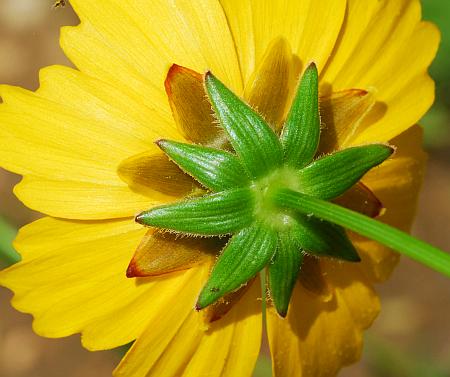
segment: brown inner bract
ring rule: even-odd
[[[261,62],[245,87],[244,98],[251,106],[261,114],[276,132],[280,132],[301,71],[301,61],[292,54],[289,44],[283,39],[276,39],[269,47]],[[211,107],[204,90],[202,75],[189,69],[173,64],[167,75],[165,86],[174,119],[181,134],[187,142],[219,148],[229,148],[223,131],[215,123]],[[159,275],[186,269],[201,263],[212,263],[225,244],[226,240],[215,238],[196,238],[176,235],[152,229],[148,231],[134,255],[127,270],[127,277],[143,277]],[[159,192],[176,200],[205,191],[190,177],[185,174],[161,152],[150,151],[127,159],[118,167],[118,174],[132,189],[149,196],[155,192]],[[319,98],[322,124],[321,140],[318,155],[332,152],[349,146],[362,121],[375,104],[374,96],[365,90],[357,89],[350,89]],[[359,183],[334,201],[338,204],[372,217],[378,216],[382,209],[381,203],[365,184]],[[306,255],[299,277],[300,283],[312,294],[325,302],[333,296],[323,274],[320,260]],[[228,295],[205,311],[205,317],[209,322],[221,318],[251,285],[252,281],[239,290]]]

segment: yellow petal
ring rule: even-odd
[[[110,0],[99,3],[73,2],[82,22],[80,26],[65,29],[61,40],[68,54],[83,73],[61,67],[45,69],[41,75],[41,87],[36,94],[19,89],[5,87],[1,88],[2,104],[0,118],[2,125],[0,132],[0,166],[23,175],[34,175],[42,183],[33,187],[41,189],[46,183],[61,194],[56,201],[72,203],[84,208],[78,210],[67,205],[59,210],[49,202],[46,193],[29,193],[30,185],[24,186],[16,191],[25,195],[23,199],[30,207],[51,215],[79,219],[98,219],[129,216],[148,206],[141,206],[144,197],[130,193],[129,198],[115,209],[106,210],[100,207],[114,208],[120,198],[125,196],[126,187],[117,175],[116,168],[124,159],[150,149],[153,142],[162,137],[175,139],[181,138],[174,124],[164,89],[164,80],[171,63],[177,62],[202,72],[210,68],[230,86],[242,92],[242,86],[237,57],[228,24],[220,4],[204,0],[193,3],[187,0],[167,1],[136,1],[131,4]],[[97,189],[98,185],[114,187],[112,191],[120,191],[120,195],[100,195],[104,190]],[[67,189],[71,195],[80,194],[80,199],[64,196],[62,191]],[[162,199],[154,196],[153,201]]]
[[[151,198],[158,197],[158,193],[162,193],[176,198],[183,197],[191,193],[198,186],[192,178],[186,174],[163,153],[160,150],[155,152],[155,151],[144,152],[128,158],[121,162],[117,170],[119,176],[133,191],[147,196]]]
[[[287,40],[292,49],[293,53],[297,55],[303,65],[315,60],[320,70],[324,67],[336,41],[342,24],[346,8],[346,0],[326,0],[322,1],[308,0],[293,1],[289,0],[272,1],[268,0],[220,0],[227,16],[239,56],[244,82],[247,83],[252,73],[259,64],[270,43],[276,38],[282,37]]]
[[[319,300],[314,296],[309,295],[299,283],[295,288],[288,315],[286,319],[281,319],[272,307],[268,309],[268,333],[273,363],[274,377],[296,376],[307,377],[326,377],[333,376],[344,366],[354,362],[359,359],[361,353],[362,339],[362,331],[370,325],[379,311],[379,303],[376,295],[357,265],[346,263],[329,262],[326,271],[328,284],[334,287],[334,294],[332,299],[326,302]]]
[[[0,90],[4,102],[1,106],[0,119],[2,126],[0,130],[0,165],[19,174],[34,176],[23,183],[17,190],[20,199],[33,209],[55,216],[78,219],[97,219],[129,216],[135,214],[150,204],[167,200],[167,196],[154,195],[152,200],[130,191],[127,186],[118,176],[116,170],[120,162],[128,157],[150,149],[155,149],[152,142],[163,135],[158,126],[158,115],[144,107],[137,107],[134,102],[110,86],[69,68],[53,67],[41,71],[42,87],[35,93],[3,85]],[[166,136],[179,137],[177,132],[167,127],[163,129]],[[155,120],[153,126],[148,119]]]
[[[151,149],[155,140],[164,136],[174,138],[178,138],[178,133],[162,121],[158,113],[136,103],[113,87],[67,67],[52,67],[42,70],[40,76],[41,88],[35,93],[22,89],[6,86],[0,87],[0,93],[4,102],[1,106],[0,120],[3,126],[0,132],[2,136],[16,138],[16,143],[10,148],[20,150],[22,157],[16,152],[17,157],[13,160],[6,160],[11,165],[6,167],[21,174],[32,174],[57,179],[76,178],[81,181],[109,183],[113,184],[119,181],[114,169],[126,157]],[[3,153],[1,159],[8,159],[7,153]],[[34,145],[33,150],[29,151],[30,144]]]
[[[210,69],[228,85],[239,92],[242,88],[238,62],[233,41],[222,9],[216,1],[201,0],[193,2],[189,0],[166,1],[162,0],[124,2],[120,0],[107,0],[100,2],[87,2],[83,0],[77,0],[71,2],[81,21],[81,26],[65,28],[61,40],[64,51],[80,70],[135,95],[160,110],[167,116],[171,115],[164,90],[164,81],[168,70],[173,63],[201,72]]]
[[[349,146],[350,139],[356,134],[361,123],[364,118],[374,105],[375,101],[373,94],[366,91],[355,89],[352,89],[334,93],[320,98],[320,109],[322,128],[319,149],[320,153],[330,153]]]
[[[248,82],[244,92],[244,96],[250,105],[257,110],[272,127],[278,130],[281,126],[291,88],[294,81],[294,63],[293,56],[288,43],[284,38],[275,39],[268,48],[259,65]]]
[[[62,337],[81,332],[84,346],[91,350],[111,348],[128,343],[138,337],[148,323],[164,322],[164,313],[184,296],[190,296],[193,307],[201,285],[191,287],[190,282],[195,280],[196,270],[192,269],[182,274],[171,274],[163,278],[143,279],[138,280],[126,278],[125,271],[134,249],[146,231],[131,219],[105,222],[75,222],[44,218],[21,229],[15,245],[22,255],[23,261],[0,273],[0,283],[14,291],[13,305],[19,310],[34,315],[33,327],[38,334],[48,337]],[[116,321],[120,317],[120,327]]]
[[[31,176],[27,176],[15,187],[14,192],[27,207],[55,217],[74,219],[93,220],[119,218],[136,215],[144,209],[169,201],[170,197],[156,193],[151,198],[131,191],[126,184],[115,186],[104,184],[87,183],[70,181],[52,180]]]
[[[418,126],[414,126],[389,142],[398,148],[394,155],[380,166],[371,170],[362,180],[383,204],[385,208],[384,214],[378,220],[394,226],[404,231],[409,231],[414,218],[418,195],[423,177],[426,156],[422,149],[422,129]],[[398,260],[399,256],[386,247],[360,237],[354,236],[353,238],[368,274],[375,280],[385,280],[390,274]]]
[[[223,318],[205,327],[202,314],[194,312],[191,306],[177,303],[166,314],[166,321],[171,322],[172,327],[158,326],[149,326],[145,332],[139,337],[113,374],[117,377],[145,376],[149,377],[190,376],[194,377],[206,375],[212,377],[235,377],[237,369],[241,377],[250,377],[259,352],[262,328],[260,303],[257,299],[260,295],[259,285],[254,283],[252,287],[233,309]],[[204,269],[204,279],[209,269]]]
[[[152,229],[148,231],[140,243],[128,267],[127,272],[127,277],[135,277],[156,276],[175,271],[184,270],[194,266],[198,264],[208,262],[218,254],[224,244],[220,239],[212,238],[186,237],[161,231],[156,231]]]
[[[439,40],[439,32],[434,25],[421,21],[420,0],[408,0],[388,1],[370,0],[362,2],[358,0],[348,0],[348,14],[340,37],[326,69],[322,76],[322,89],[336,91],[350,88],[375,89],[378,106],[374,106],[372,117],[365,123],[365,131],[357,135],[355,143],[386,141],[399,134],[419,120],[433,102],[434,96],[434,86],[426,71],[436,52]]]

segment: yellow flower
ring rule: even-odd
[[[163,189],[164,184],[136,179],[141,168],[157,179],[151,167],[137,164],[158,153],[153,141],[163,138],[185,140],[184,123],[194,122],[201,131],[195,109],[201,110],[202,103],[193,84],[183,88],[183,83],[167,75],[173,63],[201,73],[208,69],[257,108],[275,126],[280,123],[299,74],[309,61],[317,62],[320,78],[323,136],[322,152],[359,144],[388,141],[399,149],[394,157],[364,177],[363,182],[385,207],[381,220],[407,231],[411,224],[424,165],[420,129],[414,125],[432,104],[434,85],[426,71],[435,53],[440,35],[433,25],[422,22],[419,0],[132,0],[95,1],[71,0],[82,24],[62,30],[61,46],[78,69],[56,66],[41,70],[40,87],[35,93],[2,85],[0,112],[0,166],[25,176],[14,192],[29,207],[50,216],[23,227],[15,243],[24,260],[0,273],[0,283],[16,292],[12,304],[19,310],[34,315],[34,330],[42,336],[61,337],[81,332],[83,345],[90,350],[108,349],[136,341],[115,371],[115,376],[251,376],[260,347],[262,334],[261,290],[255,282],[227,309],[213,308],[224,317],[213,322],[193,308],[211,265],[202,258],[183,270],[152,277],[127,278],[126,271],[138,244],[149,242],[150,233],[134,221],[134,215],[154,205],[176,200],[187,186]],[[356,264],[309,260],[296,286],[287,318],[281,319],[269,304],[266,320],[275,376],[334,376],[341,367],[359,359],[364,329],[371,325],[380,308],[372,284],[386,279],[397,261],[397,255],[375,243],[352,235],[363,262]],[[342,201],[350,207],[371,193],[354,191]]]

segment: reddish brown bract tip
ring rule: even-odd
[[[277,311],[278,315],[282,318],[284,318],[282,319],[286,318],[287,314],[287,310],[286,312]]]
[[[160,140],[156,140],[155,143],[164,153],[164,146],[167,142],[167,140],[165,139],[158,139]]]
[[[317,70],[317,64],[313,61],[309,63],[307,67],[307,69],[312,68],[316,68]]]
[[[178,64],[173,64],[170,68],[168,72],[164,83],[166,92],[169,97],[171,97],[172,93],[172,83],[174,79],[177,75],[189,75],[193,77],[196,81],[202,81],[202,75],[195,71],[185,67],[177,65]]]
[[[143,222],[143,213],[138,214],[135,218],[135,222],[136,222],[142,225],[146,225]]]
[[[174,119],[181,133],[186,140],[196,144],[207,145],[218,145],[223,138],[224,134],[223,130],[216,126],[210,103],[206,99],[206,94],[204,86],[204,76],[190,69],[174,64],[169,70],[165,82],[165,88]]]
[[[127,270],[126,271],[126,277],[129,278],[143,277],[144,276],[141,271],[140,272],[137,266],[134,262],[134,260],[132,260],[128,266]]]

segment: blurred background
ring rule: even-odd
[[[450,377],[450,281],[440,275],[404,258],[388,283],[378,286],[378,290],[382,298],[383,310],[375,324],[366,334],[366,344],[362,362],[343,370],[340,375],[344,377]],[[413,234],[424,240],[446,250],[450,244],[450,15],[450,0],[422,0],[424,18],[434,22],[441,28],[442,40],[440,51],[431,69],[431,73],[437,84],[437,98],[434,106],[421,122],[425,129],[426,149],[429,154],[429,162]],[[31,331],[31,317],[17,312],[10,307],[9,301],[12,295],[7,289],[0,288],[0,377],[108,377],[121,357],[121,351],[88,352],[82,349],[78,336],[55,340],[40,338]],[[59,28],[64,25],[76,25],[78,21],[69,4],[65,8],[52,9],[53,0],[0,0],[0,83],[17,85],[34,90],[38,85],[38,70],[42,67],[54,64],[70,65],[58,46]],[[19,227],[35,219],[37,215],[24,207],[12,194],[12,189],[20,178],[0,169],[0,268],[12,263],[17,257],[9,245]],[[255,372],[255,377],[271,377],[269,358],[262,354]]]

